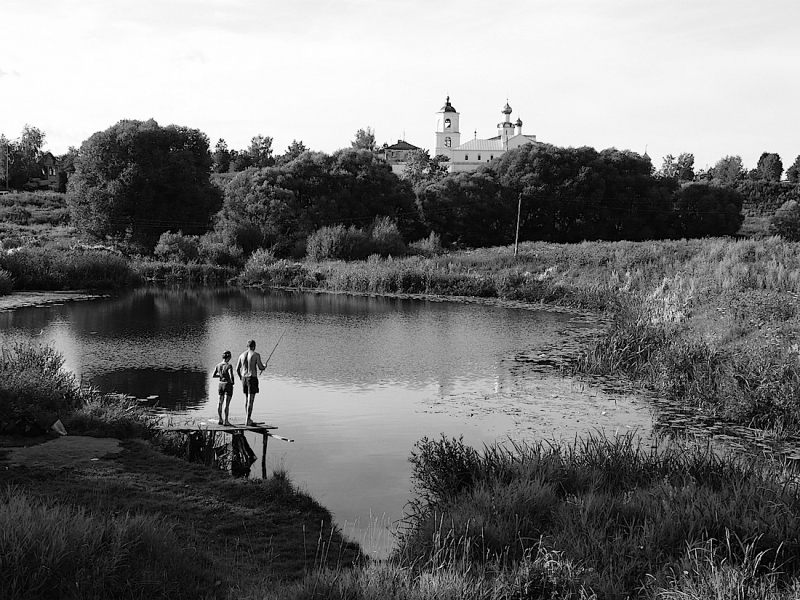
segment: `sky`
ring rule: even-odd
[[[222,137],[232,149],[245,149],[255,135],[272,136],[274,152],[281,154],[296,139],[309,148],[330,153],[351,144],[357,130],[372,127],[379,144],[405,141],[433,151],[436,114],[448,96],[460,115],[461,140],[493,137],[506,101],[524,124],[522,132],[558,146],[626,149],[649,155],[657,169],[667,154],[694,153],[696,169],[707,168],[726,155],[740,155],[747,169],[754,168],[762,152],[778,152],[786,169],[800,153],[800,1],[785,0],[391,0],[0,0],[0,132],[14,140],[27,123],[46,132],[45,148],[57,155],[124,119],[155,120],[162,126],[174,124],[202,130],[214,145]]]

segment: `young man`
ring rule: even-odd
[[[219,418],[219,424],[230,425],[229,418],[229,408],[233,391],[234,378],[232,365],[229,362],[232,356],[230,351],[226,350],[222,354],[223,361],[216,365],[213,375],[213,377],[220,379],[218,388],[219,396],[218,414]],[[222,410],[224,401],[225,408],[224,421]]]
[[[260,354],[255,351],[256,343],[253,339],[248,342],[248,349],[240,355],[237,362],[236,371],[239,378],[242,381],[245,397],[247,416],[247,426],[251,426],[254,424],[251,418],[255,394],[259,391],[258,384],[258,375],[266,369],[266,365],[263,364]]]

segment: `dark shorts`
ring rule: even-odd
[[[259,389],[257,377],[246,377],[242,379],[243,390],[245,394],[253,394],[258,393]]]
[[[232,383],[220,382],[218,386],[218,392],[220,396],[226,395],[229,396],[232,396],[234,387]]]

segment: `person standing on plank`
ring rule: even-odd
[[[251,418],[255,395],[259,391],[258,382],[258,375],[266,369],[266,365],[263,364],[260,354],[255,351],[256,343],[253,339],[248,342],[248,349],[240,355],[237,362],[236,371],[239,378],[242,382],[246,405],[247,417],[247,426],[253,426],[253,422]]]
[[[223,361],[216,365],[213,375],[213,377],[220,379],[218,388],[219,398],[218,412],[219,420],[219,424],[228,426],[232,424],[229,421],[229,408],[233,392],[234,377],[233,370],[230,360],[232,355],[229,350],[225,350],[222,355]],[[223,402],[225,407],[224,414],[224,422],[223,419]]]

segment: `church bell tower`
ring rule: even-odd
[[[449,96],[447,96],[445,104],[436,114],[436,135],[434,156],[439,155],[444,155],[452,160],[452,149],[460,145],[459,114],[450,102]]]

